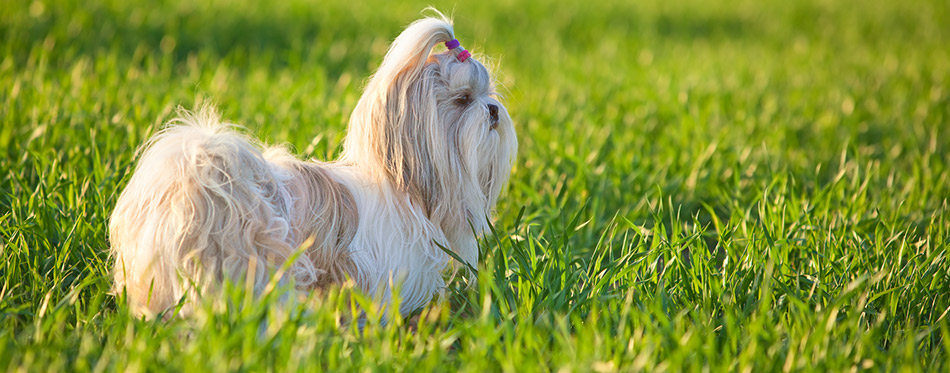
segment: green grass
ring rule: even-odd
[[[302,1],[36,1],[0,0],[0,364],[10,370],[462,370],[466,371],[527,370],[852,371],[856,369],[930,371],[950,370],[950,168],[950,5],[945,1],[706,1],[464,2],[416,2],[397,6],[381,0],[321,4]],[[520,150],[509,190],[501,197],[494,234],[483,240],[477,280],[468,274],[454,278],[446,301],[425,311],[415,330],[399,319],[383,326],[371,316],[364,331],[342,321],[367,300],[347,289],[334,289],[282,308],[271,298],[252,300],[236,288],[230,301],[201,310],[193,319],[136,320],[110,290],[107,218],[134,165],[135,149],[171,117],[174,108],[207,96],[216,102],[226,118],[271,143],[287,143],[303,156],[330,159],[338,153],[346,122],[363,83],[399,31],[430,3],[455,15],[457,35],[464,45],[491,57],[519,132]]]

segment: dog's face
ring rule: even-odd
[[[393,43],[378,71],[371,80],[352,115],[344,149],[344,160],[369,169],[378,177],[388,179],[397,189],[408,193],[411,201],[424,209],[432,221],[442,225],[447,234],[471,234],[472,227],[481,232],[501,190],[507,182],[517,148],[517,141],[512,121],[495,90],[494,81],[486,67],[473,58],[459,60],[459,49],[432,54],[433,47],[444,48],[441,44],[454,38],[451,25],[444,19],[427,18],[413,23]]]
[[[448,155],[444,163],[434,162],[443,173],[457,173],[461,178],[459,187],[473,189],[462,194],[469,198],[477,198],[469,208],[477,209],[468,213],[481,215],[468,217],[483,223],[495,204],[496,199],[509,178],[513,159],[517,149],[517,140],[512,120],[495,89],[494,82],[485,66],[472,58],[459,62],[452,50],[431,57],[424,70],[423,76],[436,81],[430,94],[434,100],[439,119],[432,130],[440,132],[444,142],[429,147]]]

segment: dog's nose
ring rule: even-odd
[[[487,105],[489,110],[490,118],[491,129],[495,129],[497,127],[498,123],[498,106],[493,104],[489,104]]]

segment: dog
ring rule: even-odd
[[[131,310],[137,315],[157,315],[181,304],[180,314],[187,314],[198,298],[211,296],[226,281],[252,285],[256,294],[262,291],[279,268],[286,269],[284,279],[303,292],[349,281],[384,305],[393,302],[393,292],[399,289],[399,312],[405,314],[426,305],[445,288],[444,274],[453,256],[474,267],[478,259],[477,238],[487,230],[496,202],[510,175],[518,145],[511,117],[501,102],[490,71],[456,41],[451,20],[440,14],[413,22],[395,39],[352,112],[340,159],[329,162],[299,160],[281,147],[265,147],[223,125],[213,108],[203,105],[193,111],[184,111],[139,149],[140,159],[112,214],[109,226],[116,292],[124,292]]]

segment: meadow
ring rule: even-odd
[[[950,3],[943,1],[834,0],[514,1],[250,1],[0,0],[0,369],[23,371],[289,370],[432,371],[948,371],[950,361]],[[111,290],[108,217],[133,169],[137,147],[173,116],[175,108],[213,99],[226,119],[270,144],[285,144],[302,158],[331,159],[338,155],[349,114],[389,42],[429,4],[454,15],[457,38],[481,59],[493,65],[521,144],[509,188],[501,197],[492,234],[482,240],[479,266],[453,277],[445,297],[409,320],[382,322],[372,313],[362,330],[346,316],[371,302],[346,285],[310,295],[288,309],[273,306],[280,290],[255,300],[235,285],[231,298],[185,319],[137,319]]]

